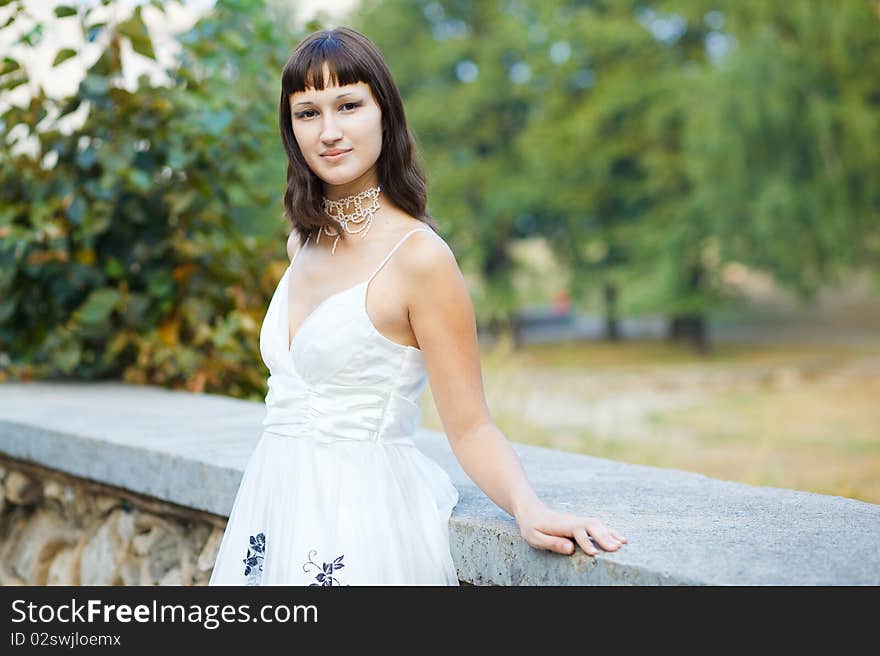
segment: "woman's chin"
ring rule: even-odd
[[[345,185],[355,181],[363,175],[366,171],[358,171],[353,173],[333,170],[332,172],[324,172],[318,175],[324,182],[326,184],[334,186]]]

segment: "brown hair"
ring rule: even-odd
[[[381,151],[377,161],[377,176],[383,192],[401,209],[438,231],[437,223],[427,211],[427,187],[425,177],[416,159],[414,137],[407,125],[400,93],[378,48],[364,35],[346,26],[312,33],[300,42],[286,63],[282,72],[279,116],[281,136],[288,161],[286,190],[283,198],[284,214],[303,242],[304,236],[325,225],[336,227],[337,223],[322,211],[323,182],[308,166],[296,141],[291,123],[290,94],[308,89],[324,90],[323,65],[328,64],[330,82],[339,86],[361,82],[368,84],[381,110],[383,131]],[[343,240],[350,236],[343,230],[338,230]]]

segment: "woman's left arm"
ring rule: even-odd
[[[573,538],[589,556],[597,553],[590,541],[591,535],[604,550],[614,551],[627,541],[624,537],[595,518],[581,517],[551,510],[536,496],[528,481],[517,454],[490,417],[484,393],[473,304],[454,254],[438,235],[423,233],[412,236],[418,239],[418,245],[404,251],[408,276],[408,302],[410,322],[423,355],[434,401],[453,452],[467,474],[491,500],[515,518],[523,538],[531,546],[564,554],[573,554]]]

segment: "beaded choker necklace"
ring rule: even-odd
[[[381,190],[381,185],[369,188],[357,194],[336,200],[331,200],[323,197],[322,208],[326,214],[336,222],[346,233],[355,234],[363,232],[362,239],[364,238],[371,224],[374,213],[379,209],[378,197]],[[339,237],[338,228],[324,225],[318,232],[316,243],[320,241],[320,235],[322,231],[329,236],[336,236],[330,255],[334,254]],[[356,229],[349,229],[349,224],[360,227]],[[368,205],[364,206],[364,202],[370,200]],[[354,211],[348,211],[352,206]]]

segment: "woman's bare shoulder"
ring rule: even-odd
[[[454,253],[444,238],[432,230],[415,232],[407,239],[408,243],[402,255],[404,267],[409,274],[420,277],[430,273],[435,280],[444,275],[455,275],[459,269]]]

